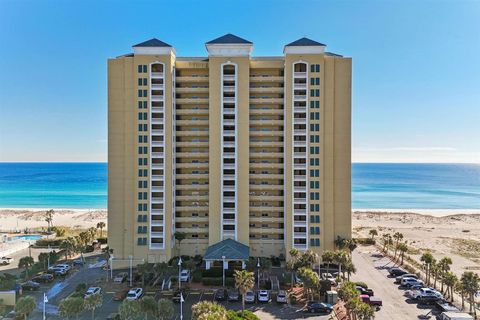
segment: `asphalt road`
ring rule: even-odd
[[[13,258],[14,258],[14,260],[11,264],[7,265],[1,265],[0,268],[0,273],[5,272],[10,273],[16,275],[20,274],[21,270],[18,269],[18,263],[21,258],[29,255],[29,249],[28,248],[18,251],[14,254],[7,256]],[[47,252],[50,250],[46,249],[36,249],[32,248],[31,250],[31,254],[34,259],[35,262],[38,261],[38,255],[42,252]]]
[[[409,300],[404,296],[405,290],[400,288],[394,283],[394,279],[388,277],[388,272],[386,268],[392,266],[388,259],[376,257],[375,253],[378,253],[374,247],[359,247],[353,253],[353,261],[358,272],[351,277],[351,281],[361,281],[366,282],[369,287],[373,289],[375,295],[381,298],[383,302],[382,308],[376,312],[375,318],[383,320],[405,320],[418,319],[418,316],[427,314],[432,309],[428,307],[420,305]]]

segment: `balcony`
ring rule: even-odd
[[[185,119],[187,120],[176,120],[176,125],[179,126],[185,126],[189,125],[198,126],[208,126],[209,122],[208,119],[204,119],[200,120],[201,119],[195,120],[193,119],[189,120]]]
[[[153,249],[164,249],[164,244],[162,243],[150,243],[150,248]]]
[[[197,212],[208,213],[209,208],[208,205],[206,206],[176,206],[176,208],[175,208],[177,212]]]
[[[285,110],[281,109],[267,108],[263,109],[255,108],[250,108],[250,115],[283,115]]]
[[[158,79],[158,78],[162,78],[164,77],[164,73],[162,72],[152,72],[151,74],[151,78]]]
[[[223,230],[223,237],[226,238],[234,238],[235,236],[235,231],[233,230]]]
[[[152,186],[151,189],[152,192],[163,192],[164,190],[164,186]]]
[[[304,232],[294,232],[294,238],[299,238],[306,239],[307,237],[307,233],[306,231]]]
[[[175,219],[175,221],[181,223],[181,222],[188,223],[193,223],[191,222],[200,223],[207,223],[209,222],[209,218],[207,217],[194,216],[182,217],[178,217],[178,215]]]
[[[250,158],[283,158],[284,154],[283,152],[250,152]]]
[[[199,163],[176,163],[176,167],[177,169],[184,168],[196,168],[201,169],[210,167],[208,163],[203,163],[197,162]]]
[[[230,92],[235,92],[235,86],[223,86],[223,92],[227,92],[232,93]]]
[[[209,88],[207,87],[178,87],[176,88],[175,89],[176,93],[207,93],[209,92]]]
[[[208,108],[204,108],[200,109],[176,109],[176,114],[179,115],[208,115],[209,113],[209,112]]]
[[[223,224],[226,225],[235,225],[235,219],[223,219]]]
[[[162,181],[164,180],[164,176],[162,175],[152,175],[151,177],[152,181]]]
[[[306,78],[307,74],[306,72],[294,72],[294,78]]]
[[[176,98],[176,103],[179,104],[207,104],[209,103],[209,99],[207,97],[197,98],[192,97],[190,98]]]
[[[307,245],[305,244],[293,244],[293,247],[297,249],[297,250],[301,250],[302,251],[307,250]]]
[[[307,133],[306,129],[294,129],[294,135],[303,136],[305,136]]]
[[[179,147],[208,147],[209,145],[208,140],[207,142],[191,141],[183,141],[181,142],[176,142],[176,146]]]
[[[176,132],[176,136],[181,137],[183,136],[187,137],[200,137],[200,136],[204,137],[208,137],[209,133],[208,129],[204,130],[177,130]]]
[[[164,130],[159,129],[155,129],[151,131],[151,132],[153,136],[162,135],[164,134]]]
[[[151,90],[164,90],[164,84],[151,84]]]
[[[164,153],[162,152],[153,152],[152,154],[151,152],[152,158],[162,158],[164,157]]]
[[[155,197],[157,198],[152,198],[151,201],[152,204],[163,204],[164,202],[163,198],[159,197]]]
[[[266,169],[270,168],[281,169],[279,168],[284,168],[284,164],[282,163],[274,163],[271,162],[267,163],[251,163],[249,164],[250,168],[261,169],[266,168]]]
[[[236,98],[234,97],[223,97],[223,103],[228,103],[232,104],[235,103]]]
[[[233,75],[228,75],[224,74],[223,77],[223,81],[235,81],[235,77],[237,76]]]
[[[268,119],[266,120],[250,120],[250,125],[253,126],[276,126],[280,127],[284,125],[284,120],[274,120]],[[278,129],[282,131],[284,130],[280,129]]]
[[[284,88],[282,87],[250,87],[250,92],[253,93],[284,93]]]
[[[307,119],[305,118],[294,118],[293,121],[294,119],[293,123],[296,124],[305,124],[307,123]]]
[[[293,88],[295,90],[307,90],[307,84],[305,83],[294,83]]]
[[[224,136],[235,136],[235,130],[224,130],[223,132]]]
[[[268,173],[270,174],[264,174],[258,173],[256,174],[249,174],[250,181],[251,180],[260,180],[279,179],[283,179],[285,175],[281,174],[274,174]]]
[[[162,124],[164,123],[164,119],[162,118],[152,118],[151,121],[152,124]]]
[[[250,75],[250,82],[282,82],[284,81],[284,77],[282,76],[264,75]]]
[[[302,181],[306,180],[306,174],[304,175],[294,175],[294,180],[297,180]]]
[[[163,101],[164,99],[164,95],[151,95],[151,100],[154,101]]]
[[[152,141],[151,145],[154,147],[162,147],[164,146],[164,142],[162,141]]]
[[[257,98],[250,98],[250,103],[253,104],[283,104],[284,102],[284,98],[276,98],[272,97],[266,98],[261,98],[255,97]]]
[[[282,201],[284,200],[284,196],[272,195],[252,195],[248,198],[250,198],[250,201]]]
[[[307,100],[307,96],[305,95],[294,95],[294,101],[305,101]]]
[[[207,75],[193,75],[189,76],[177,76],[174,80],[178,83],[189,82],[196,82],[194,83],[203,82],[208,82],[209,80],[209,76]]]

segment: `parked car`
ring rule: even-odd
[[[227,290],[225,289],[218,289],[215,291],[214,298],[217,301],[223,301],[227,300],[227,295],[228,297]]]
[[[235,301],[239,301],[240,299],[240,294],[238,290],[229,290],[228,293],[228,301],[232,302]]]
[[[469,315],[468,313],[458,312],[444,312],[439,316],[439,320],[474,320],[473,316]]]
[[[126,297],[129,290],[130,289],[124,289],[119,291],[118,291],[114,293],[113,298],[114,301],[123,301]]]
[[[395,277],[400,276],[404,274],[407,274],[408,272],[400,268],[396,267],[393,267],[388,270],[388,271],[390,275]]]
[[[84,260],[83,260],[80,258],[76,259],[73,262],[73,266],[83,266],[84,264]]]
[[[180,281],[183,282],[188,282],[190,278],[190,271],[185,269],[181,271],[180,276]]]
[[[267,290],[259,290],[257,293],[257,300],[260,302],[269,302],[270,300],[270,292]]]
[[[126,272],[122,272],[115,275],[114,280],[113,278],[114,283],[122,283],[126,281],[128,277],[128,273]]]
[[[89,296],[99,294],[101,294],[101,288],[99,287],[89,287],[84,296],[86,299]]]
[[[32,278],[32,281],[34,281],[38,283],[49,283],[53,281],[54,280],[54,276],[51,274],[45,273],[36,276]]]
[[[321,277],[323,280],[327,280],[330,281],[331,285],[335,286],[336,284],[336,280],[335,276],[334,276],[330,273],[323,273],[322,272]]]
[[[333,306],[329,304],[316,301],[309,301],[306,306],[305,311],[311,313],[331,313],[333,310]]]
[[[418,296],[416,300],[421,304],[433,304],[437,302],[442,301],[443,299],[436,296]]]
[[[21,314],[16,312],[17,311],[12,310],[7,314],[0,319],[5,320],[17,320],[24,319],[24,315]]]
[[[64,264],[66,263],[62,264],[59,264],[55,265],[55,267],[60,268],[62,268],[66,270],[67,272],[71,270],[72,266],[68,264]]]
[[[172,301],[175,303],[180,303],[181,295],[182,294],[184,299],[185,299],[187,294],[185,290],[185,289],[180,290],[176,290],[173,295],[172,297]]]
[[[373,296],[364,295],[360,295],[360,299],[365,303],[369,305],[378,309],[379,308],[383,305],[383,303],[381,299],[377,297]]]
[[[22,288],[22,290],[34,291],[39,289],[40,288],[40,284],[36,282],[32,281],[28,281],[26,282],[21,284]]]
[[[5,265],[11,264],[14,260],[13,258],[7,257],[3,256],[5,257],[0,257],[0,264]]]
[[[255,301],[255,295],[253,291],[252,290],[248,290],[245,294],[245,303],[254,303]]]
[[[136,300],[140,299],[143,295],[143,289],[141,288],[133,288],[129,290],[126,297],[127,300]]]
[[[278,303],[287,303],[287,296],[285,291],[283,290],[279,290],[277,294],[276,301]]]
[[[357,291],[361,294],[365,294],[371,296],[375,295],[374,294],[373,290],[369,288],[367,288],[367,289],[361,286],[356,286]]]
[[[417,299],[421,297],[428,296],[434,296],[440,299],[443,299],[443,295],[439,292],[436,290],[432,288],[422,288],[418,290],[412,292],[412,299]]]
[[[406,277],[407,278],[403,278],[401,282],[401,286],[407,287],[408,288],[414,285],[424,285],[423,281],[422,281],[418,279]]]
[[[400,284],[402,279],[408,277],[418,279],[418,276],[414,274],[412,274],[406,273],[408,274],[401,275],[396,277],[395,282],[393,283]]]

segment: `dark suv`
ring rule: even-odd
[[[332,305],[316,301],[309,301],[307,304],[305,311],[311,313],[330,313],[334,310],[333,309]]]
[[[388,271],[391,276],[395,277],[403,275],[409,273],[401,268],[393,267],[388,270]]]

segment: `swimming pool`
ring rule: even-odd
[[[38,235],[23,235],[19,236],[14,236],[11,238],[13,242],[14,241],[20,240],[25,241],[34,241],[38,240],[42,238],[42,236]]]

